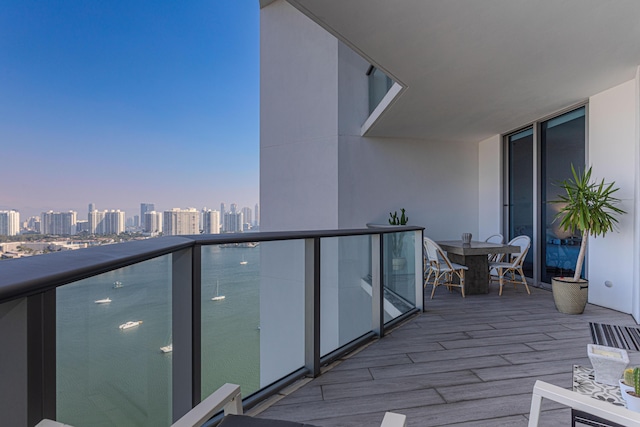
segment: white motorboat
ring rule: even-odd
[[[244,256],[243,255],[242,260],[240,263],[241,265],[245,265],[249,262],[245,260]]]
[[[225,296],[219,294],[219,281],[217,281],[216,294],[216,296],[212,297],[211,300],[213,301],[217,301],[224,300],[225,298]]]
[[[121,288],[123,287],[123,283],[120,281],[115,281],[113,287],[114,288],[116,289]]]
[[[143,323],[142,319],[137,321],[129,321],[125,323],[120,325],[119,327],[121,330],[125,330],[131,328],[136,327]]]
[[[169,353],[173,351],[173,347],[172,344],[169,344],[169,345],[161,347],[160,350],[164,353]]]
[[[97,304],[107,304],[111,302],[112,300],[108,297],[104,299],[95,300],[94,302]]]

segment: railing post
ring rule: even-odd
[[[172,359],[172,418],[174,422],[191,410],[195,403],[199,403],[199,366],[194,365],[194,358],[199,357],[199,351],[196,351],[195,329],[200,329],[194,326],[194,307],[200,305],[194,303],[194,294],[193,289],[197,287],[194,282],[199,279],[199,258],[200,246],[172,252],[172,342],[173,346]],[[198,387],[197,394],[195,389],[196,383]]]
[[[373,234],[371,237],[371,245],[372,251],[371,255],[372,281],[372,331],[380,337],[384,336],[384,302],[383,293],[384,271],[384,248],[383,241],[384,239],[382,234]]]
[[[415,251],[415,294],[416,308],[423,312],[424,306],[424,289],[423,285],[424,277],[424,265],[423,242],[423,230],[414,231]]]
[[[55,420],[56,416],[56,289],[27,297],[27,346],[28,350],[27,359],[27,426],[34,426],[44,418]]]
[[[305,286],[305,366],[312,377],[317,377],[320,373],[320,260],[320,238],[312,238],[310,239],[305,239]]]

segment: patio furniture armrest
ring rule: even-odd
[[[386,412],[382,422],[381,427],[406,427],[406,415],[390,412]]]
[[[240,386],[235,384],[226,383],[173,424],[172,427],[198,427],[203,424],[218,412],[223,409],[225,415],[231,414],[236,415],[240,415],[243,413]]]
[[[572,391],[538,380],[534,384],[528,427],[534,427],[538,426],[542,398],[549,399],[574,409],[588,413],[615,423],[631,427],[640,427],[640,414],[607,402],[597,400],[589,396]]]

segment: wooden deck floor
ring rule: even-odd
[[[439,287],[433,300],[425,299],[425,312],[411,319],[381,339],[335,363],[321,377],[291,387],[265,405],[254,409],[259,417],[301,421],[320,426],[378,426],[386,410],[407,414],[408,426],[526,426],[533,384],[539,379],[567,388],[571,387],[572,364],[590,366],[585,349],[591,341],[588,325],[590,321],[623,325],[636,325],[631,316],[589,304],[583,315],[566,315],[556,312],[551,292],[531,287],[532,295],[528,296],[523,288],[505,287],[502,298],[497,295],[497,285],[492,285],[491,294],[462,297]],[[570,425],[570,411],[551,402],[545,402],[540,425],[557,426]],[[629,351],[632,362],[640,364],[640,354]]]

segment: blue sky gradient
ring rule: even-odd
[[[121,1],[55,1],[7,0],[0,2],[0,121],[1,161],[0,209],[19,209],[23,218],[50,209],[57,211],[76,210],[80,219],[86,219],[87,204],[93,202],[100,209],[125,209],[128,217],[138,213],[140,202],[154,203],[159,211],[175,207],[218,208],[221,201],[251,207],[258,202],[259,169],[259,5],[257,0]]]

